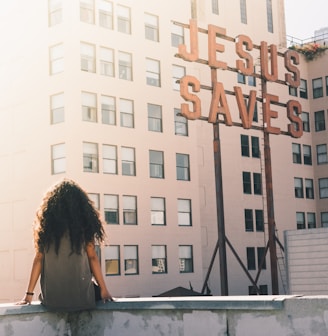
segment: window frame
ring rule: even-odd
[[[149,150],[149,173],[150,178],[158,178],[163,179],[165,178],[164,153],[163,151],[153,150]]]
[[[152,245],[152,274],[166,274],[168,273],[167,256],[167,246],[165,245]],[[155,251],[155,247],[158,250],[158,251]],[[161,247],[160,252],[159,250]]]
[[[120,224],[119,203],[119,196],[116,194],[104,194],[104,219],[107,225],[118,225]],[[115,219],[116,220],[111,220],[111,219]]]
[[[66,172],[66,144],[64,143],[59,143],[51,146],[51,171],[52,175],[60,174]],[[58,171],[56,167],[58,162],[60,163],[60,167]]]
[[[109,245],[111,246],[106,245],[104,249],[105,269],[105,275],[108,276],[120,276],[121,274],[121,269],[120,262],[121,264],[120,249],[120,245]],[[108,272],[108,271],[111,267],[111,263],[114,263],[114,268],[118,271],[114,272]]]
[[[99,173],[99,154],[98,145],[97,143],[87,142],[83,142],[83,172],[98,173]],[[90,149],[91,149],[92,146],[93,150],[89,152],[85,150]],[[87,159],[89,164],[87,167],[86,163]]]
[[[193,273],[194,271],[193,249],[193,245],[179,245],[179,273]]]

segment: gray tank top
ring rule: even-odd
[[[49,309],[60,311],[68,311],[92,309],[95,307],[95,301],[94,286],[92,280],[92,274],[90,268],[86,251],[82,249],[81,254],[71,253],[69,237],[65,236],[61,240],[58,255],[56,255],[54,246],[50,247],[49,251],[44,253],[40,282],[41,286],[41,302]]]

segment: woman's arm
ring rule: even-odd
[[[95,246],[93,243],[89,243],[86,248],[87,256],[88,254],[89,264],[92,272],[100,288],[101,296],[101,297],[105,303],[106,300],[110,300],[113,301],[113,299],[106,286],[101,270],[100,263],[98,257],[96,253]]]
[[[34,293],[34,289],[40,275],[42,266],[43,254],[39,252],[38,251],[35,255],[33,262],[29,281],[27,290],[23,299],[19,302],[16,304],[22,305],[31,303]]]

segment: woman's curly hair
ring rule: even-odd
[[[80,254],[83,247],[92,242],[102,242],[105,236],[104,229],[97,210],[84,190],[73,181],[65,178],[63,181],[58,183],[47,192],[36,214],[34,233],[34,238],[36,249],[41,252],[48,251],[51,245],[54,244],[55,252],[58,254],[61,239],[64,234],[68,234],[70,239],[71,247],[71,252]]]

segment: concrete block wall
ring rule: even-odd
[[[101,336],[113,335],[118,336],[221,336],[324,336],[328,335],[328,296],[307,297],[297,296],[246,296],[244,297],[219,297],[157,298],[124,299],[104,304],[99,304],[95,310],[71,313],[49,312],[37,302],[29,306],[16,306],[12,304],[0,304],[0,336],[7,336]]]

